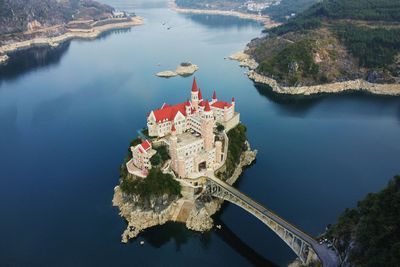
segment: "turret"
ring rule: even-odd
[[[170,158],[171,156],[172,169],[176,171],[177,173],[178,169],[178,165],[177,150],[177,142],[176,129],[174,123],[172,123],[170,141],[169,150]]]
[[[232,103],[231,101],[232,107],[232,112],[234,115],[235,109],[235,99],[236,98],[232,97]]]
[[[212,97],[212,99],[210,103],[212,104],[216,102],[217,100],[216,91],[214,90]]]
[[[202,92],[201,94],[201,90],[199,87],[198,94],[199,103],[203,101]]]
[[[197,85],[196,78],[194,77],[192,85],[191,96],[191,100],[193,107],[197,110],[198,110],[199,98],[199,93],[198,95],[199,90]]]
[[[218,164],[220,164],[223,160],[222,146],[222,142],[220,141],[216,141],[215,144],[215,149],[216,147],[215,154],[215,162]]]
[[[211,110],[208,100],[205,100],[204,107],[204,112],[202,113],[201,128],[202,133],[201,133],[204,140],[204,149],[207,151],[213,148],[214,142],[214,133],[213,135],[214,119],[213,113]]]

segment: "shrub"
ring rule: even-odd
[[[158,168],[152,168],[149,172],[148,176],[143,179],[131,179],[127,177],[123,178],[121,182],[120,187],[123,192],[127,194],[139,195],[139,197],[142,202],[149,201],[151,197],[160,197],[165,194],[172,196],[180,196],[181,188],[179,182],[175,180],[171,174],[165,174]]]

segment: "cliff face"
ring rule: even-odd
[[[91,19],[98,20],[106,18],[112,15],[113,8],[109,6],[90,0],[0,0],[0,35],[22,32],[42,27],[47,27],[66,23],[74,19]]]
[[[214,198],[208,195],[203,194],[196,199],[181,197],[181,198],[165,194],[161,197],[155,197],[151,198],[150,205],[143,205],[138,195],[126,194],[121,189],[121,185],[114,187],[114,196],[112,202],[113,206],[118,207],[120,211],[119,215],[127,221],[127,227],[122,235],[122,242],[126,243],[131,239],[137,237],[139,233],[150,227],[158,225],[162,225],[169,221],[172,221],[185,223],[187,228],[196,231],[203,232],[212,229],[214,223],[212,217],[221,207],[223,200]],[[246,143],[247,150],[240,154],[240,159],[232,174],[226,182],[232,185],[239,177],[245,167],[250,165],[255,159],[257,154],[256,150],[252,151],[248,142]],[[188,209],[185,211],[184,205],[187,205]]]

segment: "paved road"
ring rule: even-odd
[[[339,267],[339,260],[335,252],[331,249],[327,248],[325,244],[320,245],[315,239],[298,228],[288,222],[279,216],[275,213],[258,203],[235,188],[226,183],[219,179],[214,176],[209,176],[208,178],[229,192],[237,197],[245,203],[255,209],[259,212],[263,214],[294,234],[298,237],[309,243],[314,250],[317,254],[321,261],[324,267]]]

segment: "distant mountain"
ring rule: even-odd
[[[0,0],[0,35],[3,34],[17,33],[25,31],[32,27],[40,25],[46,27],[66,23],[74,19],[92,19],[99,20],[110,16],[113,9],[112,7],[90,0]]]
[[[247,53],[253,56],[259,64],[257,72],[273,78],[284,85],[310,85],[356,79],[361,78],[376,83],[400,83],[400,0],[381,0],[377,1],[363,0],[325,0],[312,6],[280,26],[265,31],[266,37],[253,40],[250,44]]]

